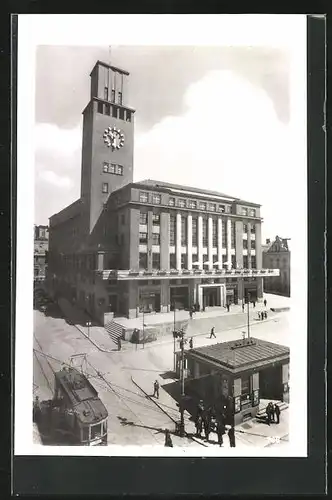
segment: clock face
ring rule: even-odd
[[[124,144],[124,135],[122,131],[114,126],[113,127],[109,127],[105,129],[103,136],[105,144],[109,147],[111,147],[113,151],[121,148]]]

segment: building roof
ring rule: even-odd
[[[149,179],[145,179],[134,184],[143,185],[153,188],[159,188],[168,190],[180,195],[183,194],[196,195],[204,197],[205,196],[218,197],[222,199],[223,201],[231,203],[235,201],[239,203],[243,202],[250,205],[260,207],[260,204],[250,202],[242,200],[240,198],[232,196],[216,191],[209,190],[193,187],[182,185],[175,184],[162,181],[155,180]]]
[[[81,422],[86,423],[92,423],[107,417],[108,414],[106,408],[98,397],[98,393],[89,381],[84,375],[74,368],[65,368],[55,373],[55,378],[60,384],[63,390],[66,394],[73,408],[78,415]]]
[[[98,60],[94,66],[90,74],[90,77],[93,72],[95,68],[97,65],[101,65],[105,67],[109,68],[120,73],[127,75],[129,75],[129,72],[120,68],[109,64],[102,61]]]
[[[289,358],[290,351],[288,347],[259,339],[255,338],[232,341],[205,346],[188,351],[187,354],[191,357],[204,359],[206,361],[226,368],[231,371],[243,371],[247,369],[260,367],[275,361]]]

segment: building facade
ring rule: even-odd
[[[134,110],[128,106],[128,72],[98,61],[91,74],[91,100],[83,112],[82,174],[80,199],[50,218],[50,240],[48,285],[53,294],[63,295],[77,303],[104,324],[114,315],[135,317],[144,312],[161,312],[190,307],[220,307],[243,300],[250,293],[251,300],[260,300],[263,292],[262,278],[278,272],[262,269],[261,227],[260,206],[225,194],[151,180],[133,182]]]
[[[42,225],[35,225],[34,228],[34,281],[44,281],[46,276],[47,262],[48,247],[49,239],[49,231],[48,226]]]
[[[277,276],[268,277],[264,282],[264,292],[269,293],[278,294],[283,296],[290,297],[290,262],[291,254],[288,243],[289,239],[283,238],[276,236],[275,240],[271,243],[268,239],[265,246],[263,249],[263,266],[273,269],[279,269],[279,275]]]

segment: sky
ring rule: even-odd
[[[293,185],[287,185],[287,175],[292,166],[292,159],[289,128],[290,122],[290,62],[287,48],[243,46],[122,46],[82,46],[38,45],[36,52],[35,114],[35,224],[47,224],[49,217],[80,197],[81,146],[82,140],[82,112],[89,100],[90,92],[90,73],[97,59],[112,63],[130,72],[128,104],[135,109],[134,181],[150,178],[214,190],[262,205],[261,213],[264,220],[262,231],[263,240],[279,236],[291,238],[293,221],[290,216]]]

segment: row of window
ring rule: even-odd
[[[140,212],[140,224],[143,225],[147,225],[148,221],[148,216],[147,212]],[[160,225],[160,214],[152,214],[152,224],[158,226]]]
[[[140,232],[139,235],[139,243],[142,244],[147,244],[148,240],[148,233],[146,232]],[[155,245],[160,245],[160,234],[156,233],[152,233],[152,244]]]
[[[256,216],[256,209],[251,209],[251,208],[249,209],[245,207],[242,207],[241,214],[245,216],[257,217]]]
[[[128,121],[126,122],[131,122],[132,118],[132,112],[123,108],[121,108],[115,105],[107,104],[109,103],[98,102],[97,106],[97,110],[99,114],[110,116],[113,118]]]
[[[243,224],[243,231],[244,233],[248,233],[248,224]],[[254,224],[252,224],[250,228],[250,232],[253,233],[257,232],[256,231],[256,228]]]
[[[250,247],[251,249],[255,249],[256,247],[256,240],[250,240]],[[243,240],[243,247],[244,249],[248,249],[248,240]]]
[[[123,166],[121,165],[110,163],[104,162],[103,165],[103,172],[106,173],[118,175],[123,175]]]
[[[170,197],[168,202],[169,206],[174,207],[194,209],[204,210],[213,211],[211,212],[230,213],[231,211],[231,207],[227,205],[223,205],[214,203],[209,203],[202,201],[198,201],[189,199],[179,198]],[[140,192],[139,197],[139,201],[142,203],[146,203],[150,202],[153,204],[161,204],[161,195],[153,193],[151,195],[151,200],[149,201],[149,192]]]
[[[105,100],[109,100],[109,91],[108,87],[104,87],[104,98]],[[114,89],[112,89],[111,92],[111,102],[115,103],[115,100],[116,94]],[[119,91],[118,93],[118,97],[117,102],[118,104],[122,105],[122,92]]]
[[[146,270],[148,266],[148,257],[147,253],[139,253],[139,270]],[[152,253],[152,269],[156,270],[160,270],[160,253]],[[175,254],[170,254],[169,261],[171,270],[177,269],[177,263]],[[188,269],[188,256],[185,254],[181,254],[181,269]],[[243,266],[246,270],[248,267],[248,256],[243,256]],[[256,257],[252,255],[251,260],[251,268],[254,269],[256,268]],[[236,266],[236,255],[231,256],[232,263],[232,267],[235,268]],[[198,261],[198,255],[193,254],[192,257],[192,262],[194,263]],[[217,256],[213,256],[213,263],[219,262]],[[207,264],[203,264],[203,269],[208,271],[209,265]],[[226,261],[226,255],[222,258]]]

